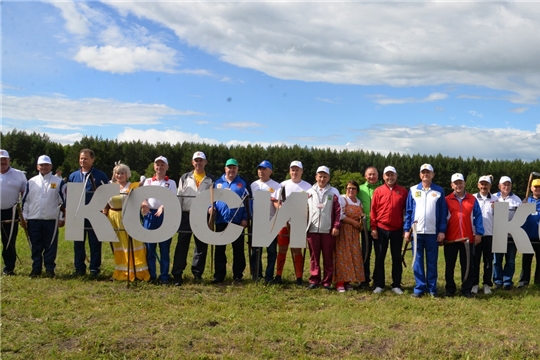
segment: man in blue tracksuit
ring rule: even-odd
[[[417,232],[417,243],[412,246],[416,248],[417,253],[413,271],[414,271],[416,285],[412,296],[419,297],[428,292],[431,296],[437,296],[437,273],[438,247],[443,241],[445,237],[448,210],[446,204],[444,190],[439,186],[431,182],[435,175],[433,168],[430,164],[423,164],[420,169],[420,174],[421,182],[417,185],[410,188],[409,194],[407,200],[404,227],[405,232],[404,237],[407,242],[411,242],[411,229],[416,222]],[[424,253],[425,251],[426,267],[424,269]]]
[[[70,174],[67,182],[77,182],[85,184],[85,205],[91,201],[93,194],[98,187],[109,182],[109,180],[105,173],[97,169],[93,165],[95,159],[95,155],[92,149],[82,149],[79,154],[79,159],[80,169]],[[97,278],[100,271],[102,252],[102,246],[91,226],[89,221],[85,218],[85,239],[87,235],[90,251],[90,274],[92,278]],[[86,266],[85,262],[86,256],[85,245],[85,241],[74,241],[74,261],[75,271],[73,275],[78,276],[82,276],[86,274]]]
[[[526,286],[530,283],[531,270],[533,257],[536,255],[536,268],[534,276],[534,285],[540,285],[540,263],[539,259],[540,253],[539,234],[540,208],[540,179],[536,179],[532,181],[531,188],[532,193],[524,202],[535,204],[536,208],[536,212],[528,216],[522,228],[525,230],[531,241],[535,254],[522,254],[522,269],[518,287],[520,288]]]
[[[240,197],[238,200],[240,206],[241,199],[244,204],[251,199],[251,191],[245,180],[238,175],[238,163],[235,159],[231,158],[225,164],[224,174],[215,182],[215,188],[220,189],[227,189],[235,192]],[[216,201],[214,210],[216,214],[215,220],[217,232],[224,231],[229,223],[233,223],[244,227],[248,227],[248,212],[246,208],[237,206],[233,208],[229,208],[225,202]],[[244,232],[232,243],[233,251],[233,279],[238,282],[242,281],[244,272],[246,265],[246,260],[244,248]],[[225,253],[226,245],[218,245],[215,249],[215,271],[212,283],[221,283],[225,280],[227,259]]]

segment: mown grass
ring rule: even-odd
[[[488,296],[482,294],[473,299],[461,298],[411,298],[413,279],[410,269],[405,269],[403,282],[406,295],[397,297],[389,291],[379,295],[363,290],[341,294],[324,290],[307,291],[292,284],[269,286],[249,281],[237,286],[228,279],[225,285],[215,286],[208,283],[211,278],[208,265],[204,284],[193,284],[189,273],[183,287],[167,287],[138,282],[128,288],[126,283],[107,281],[113,270],[112,257],[104,243],[103,277],[98,281],[70,277],[73,252],[71,243],[61,239],[57,264],[57,279],[29,279],[31,262],[26,242],[22,237],[18,239],[18,248],[23,264],[17,264],[17,277],[1,277],[1,343],[2,359],[252,359],[261,358],[276,359],[355,358],[432,359],[436,358],[461,359],[540,358],[540,291],[535,285],[522,290],[498,291]],[[444,293],[442,275],[445,261],[441,251],[439,262],[439,292]],[[289,260],[284,276],[292,282],[294,277]],[[517,273],[520,268],[519,255]]]

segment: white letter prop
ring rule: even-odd
[[[243,231],[243,227],[236,224],[230,223],[223,232],[214,232],[208,228],[207,219],[208,210],[210,206],[210,190],[206,190],[197,195],[191,206],[190,215],[190,225],[195,236],[203,242],[213,245],[225,245],[231,243],[237,239]],[[236,193],[229,190],[219,189],[214,189],[214,201],[222,201],[226,203],[229,208],[236,208],[244,206],[241,198]]]
[[[97,237],[100,241],[115,242],[119,241],[113,228],[107,216],[101,212],[110,198],[119,192],[117,184],[107,184],[99,186],[94,193],[92,198],[89,204],[85,205],[86,190],[83,183],[75,183],[71,182],[67,184],[67,192],[65,240],[84,241],[84,220],[88,218]]]
[[[123,221],[124,227],[130,236],[142,242],[149,243],[159,243],[169,239],[176,233],[179,227],[181,219],[181,207],[178,199],[169,189],[159,186],[143,186],[135,189],[130,193],[129,197],[124,205],[126,209],[123,215]],[[142,202],[149,198],[155,198],[161,201],[164,207],[164,211],[161,216],[164,216],[162,225],[157,229],[150,230],[143,227],[140,220],[140,210]]]
[[[270,192],[256,191],[254,195],[253,247],[268,247],[275,238],[282,227],[286,225],[287,221],[291,220],[290,235],[290,248],[305,248],[306,244],[307,205],[307,193],[295,192],[288,196],[286,200],[271,220],[269,220],[270,210],[268,204],[270,200]]]
[[[508,234],[511,234],[518,251],[524,254],[534,254],[533,248],[526,232],[521,227],[525,222],[528,216],[536,211],[535,205],[530,203],[525,203],[519,206],[511,221],[508,220],[508,214],[509,204],[506,202],[494,202],[494,217],[493,240],[493,253],[507,253],[507,238]]]

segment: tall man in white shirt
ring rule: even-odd
[[[14,169],[10,166],[10,157],[8,152],[4,149],[0,149],[0,178],[1,226],[1,235],[3,247],[2,256],[4,262],[3,275],[10,276],[15,275],[14,270],[17,257],[16,250],[16,241],[18,233],[18,224],[15,222],[20,218],[16,208],[19,200],[19,196],[23,194],[27,182],[26,177],[22,171]]]
[[[176,198],[177,189],[175,181],[166,176],[166,173],[169,168],[167,157],[159,156],[154,160],[154,167],[155,175],[150,179],[145,179],[144,186],[161,186],[170,190]],[[153,198],[149,198],[142,203],[143,223],[144,228],[149,229],[156,229],[160,227],[163,222],[164,215],[164,207],[160,200]],[[159,283],[165,285],[169,285],[170,250],[172,238],[159,243],[160,256],[159,261],[160,268]],[[147,259],[150,276],[150,281],[157,281],[156,262],[157,254],[156,252],[158,243],[147,243]]]
[[[47,277],[55,277],[55,272],[58,241],[58,228],[64,226],[64,218],[62,210],[65,206],[65,201],[66,189],[64,181],[59,177],[52,173],[52,163],[50,157],[46,155],[38,157],[37,166],[39,173],[28,181],[22,201],[22,211],[27,223],[27,228],[32,246],[31,250],[31,254],[33,262],[30,277],[36,277],[41,275],[43,266],[44,265]],[[21,223],[23,227],[26,225]]]
[[[252,195],[254,195],[256,191],[261,191],[270,192],[270,221],[276,213],[278,192],[281,186],[278,182],[274,181],[271,177],[273,170],[272,164],[268,160],[264,160],[257,166],[257,172],[259,179],[251,184]],[[274,272],[277,254],[277,236],[267,248],[267,265],[265,273],[265,282],[270,284],[274,279]],[[256,247],[252,247],[252,251],[250,255],[250,260],[253,279],[259,279],[262,275],[262,263],[261,254],[262,248]]]

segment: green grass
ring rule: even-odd
[[[205,275],[206,284],[193,284],[189,273],[184,286],[177,288],[138,283],[128,287],[126,283],[107,281],[113,270],[113,260],[106,243],[103,247],[103,277],[98,281],[68,278],[72,270],[73,252],[71,242],[60,240],[56,279],[30,279],[31,262],[27,242],[19,236],[18,252],[23,264],[17,263],[17,277],[1,277],[1,359],[286,359],[347,358],[370,359],[382,358],[405,359],[496,359],[505,358],[520,359],[540,357],[540,290],[535,285],[522,290],[498,291],[488,296],[482,294],[473,299],[461,298],[411,298],[413,278],[410,268],[404,270],[404,296],[396,296],[388,290],[379,296],[363,290],[341,294],[324,290],[307,291],[292,284],[294,277],[289,257],[284,277],[292,283],[281,286],[267,286],[249,281],[237,286],[228,279],[222,287],[208,284],[211,277],[208,264]],[[439,259],[439,292],[444,294],[444,258],[441,251]],[[521,269],[519,254],[516,272]],[[410,253],[406,261],[410,265]],[[387,266],[387,277],[391,274]]]

